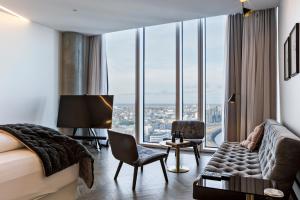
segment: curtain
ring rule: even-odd
[[[276,36],[276,16],[275,9],[269,9],[267,10],[255,11],[251,16],[243,18],[241,46],[234,44],[233,46],[229,45],[235,41],[234,37],[240,29],[238,27],[230,28],[231,23],[228,23],[228,33],[229,37],[228,49],[229,53],[228,54],[226,85],[226,98],[235,91],[236,102],[232,105],[227,104],[227,114],[225,120],[225,128],[227,131],[227,139],[230,141],[240,141],[245,139],[254,128],[268,118],[276,118],[276,112],[276,41],[277,43]],[[231,51],[235,53],[241,51],[241,64],[237,66],[235,60],[239,60],[240,53],[230,55]],[[233,47],[237,49],[229,51]],[[229,16],[229,22],[231,21]]]
[[[108,84],[107,67],[105,40],[104,35],[98,35],[96,36],[90,36],[89,39],[88,71],[87,88],[88,94],[93,95],[97,95],[102,94],[104,95],[108,93]]]
[[[241,52],[242,46],[243,22],[243,17],[240,13],[235,15],[228,16],[227,27],[227,39],[226,72],[225,98],[224,107],[225,121],[224,126],[225,138],[227,138],[227,141],[238,141],[238,135],[240,128],[240,106],[241,78],[242,50]],[[235,103],[230,103],[229,100],[232,95],[235,95]]]
[[[269,9],[267,10],[257,11],[252,15],[244,19],[242,54],[242,78],[241,87],[242,91],[241,96],[242,96],[241,103],[241,129],[240,140],[245,139],[249,133],[253,130],[253,128],[268,118],[276,118],[276,63],[277,41],[276,14],[275,9]]]
[[[91,36],[89,37],[88,60],[88,65],[87,69],[88,69],[87,75],[88,73],[87,82],[87,91],[89,95],[104,95],[108,94],[108,77],[107,62],[106,55],[105,36],[103,35],[98,35],[96,36]],[[97,129],[99,130],[95,130],[96,134],[99,136],[107,136],[107,131],[104,129]]]

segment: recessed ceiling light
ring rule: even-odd
[[[8,9],[3,6],[0,5],[0,10],[2,10],[12,15],[17,17],[23,21],[27,22],[31,21],[30,20],[12,11]]]

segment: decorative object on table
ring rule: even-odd
[[[72,138],[82,140],[96,140],[96,144],[97,150],[101,150],[101,145],[99,140],[107,140],[107,138],[102,136],[97,136],[93,128],[98,128],[107,129],[111,128],[112,122],[113,100],[113,95],[61,95],[60,100],[58,116],[57,127],[66,128],[73,128],[73,134]],[[90,136],[77,136],[76,132],[78,128],[87,128],[89,132]]]
[[[264,190],[264,195],[277,198],[282,198],[284,197],[284,193],[280,190],[272,188],[267,188],[265,189]]]
[[[290,74],[291,70],[290,71],[291,67],[291,57],[290,53],[291,55],[290,42],[290,37],[288,37],[284,44],[284,80],[286,81],[290,79],[291,78]]]
[[[180,142],[183,142],[183,135],[184,134],[180,133]]]
[[[174,133],[178,133],[178,131],[181,133],[183,142],[184,141],[188,141],[190,142],[189,147],[193,147],[194,152],[197,165],[199,165],[200,153],[199,155],[198,147],[202,144],[204,136],[204,123],[200,121],[195,120],[193,121],[177,120],[172,122],[172,128],[171,132]],[[168,147],[167,152],[167,154],[169,154],[171,147]],[[167,162],[167,157],[166,160]]]
[[[299,72],[299,23],[296,23],[296,24],[293,28],[290,34],[290,71],[290,76],[292,77],[298,74]]]
[[[174,143],[175,143],[176,138],[174,133],[171,133],[172,137],[171,141]]]
[[[156,161],[160,161],[160,162],[164,176],[166,182],[168,182],[168,178],[163,160],[168,154],[164,153],[137,145],[135,140],[133,136],[131,135],[119,133],[114,131],[108,130],[108,135],[112,153],[115,158],[120,161],[114,179],[116,180],[123,164],[124,163],[128,164],[134,167],[134,174],[132,187],[133,191],[135,189],[138,169],[140,166],[142,171],[144,165],[152,163]]]

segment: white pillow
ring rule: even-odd
[[[16,138],[12,136],[8,133],[2,130],[0,130],[0,153],[21,148],[25,147],[24,146],[21,142],[19,142]]]

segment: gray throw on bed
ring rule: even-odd
[[[9,133],[20,141],[28,148],[37,154],[41,160],[43,164],[45,175],[49,176],[64,169],[65,169],[74,164],[79,163],[79,175],[85,182],[90,189],[93,184],[94,179],[93,168],[93,164],[94,160],[93,158],[86,148],[77,141],[69,137],[64,135],[53,129],[37,125],[29,124],[8,124],[6,125],[0,125],[0,129],[1,129]]]

